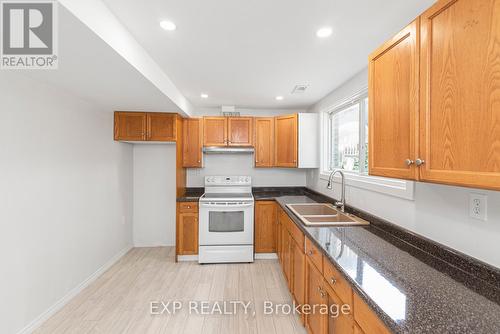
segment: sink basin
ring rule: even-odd
[[[305,225],[310,226],[346,226],[369,225],[369,222],[361,219],[350,214],[343,213],[337,210],[332,204],[326,203],[302,203],[298,204],[288,204],[286,205],[294,214],[298,216]]]

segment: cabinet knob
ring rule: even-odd
[[[309,250],[308,253],[308,255],[312,256],[313,254],[313,250]]]
[[[424,164],[425,162],[426,161],[419,158],[417,158],[415,162],[417,166],[420,166]]]
[[[338,281],[333,277],[332,276],[330,280],[332,284],[332,285],[336,283]]]
[[[410,159],[406,159],[405,162],[405,163],[407,166],[411,166],[414,162],[414,161]]]

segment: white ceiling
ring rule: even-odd
[[[161,91],[107,44],[63,6],[59,6],[59,43],[59,65],[57,70],[29,70],[17,72],[51,84],[91,101],[108,110],[136,110],[159,111],[171,111],[180,112],[178,106],[174,103]]]
[[[104,0],[110,9],[148,52],[185,96],[197,107],[210,107],[222,105],[257,108],[305,108],[316,102],[367,65],[367,57],[371,51],[407,24],[435,1],[428,0],[223,0]],[[333,28],[333,35],[326,39],[318,39],[315,35],[316,29],[328,25]],[[159,23],[163,18],[176,22],[177,30],[173,32],[161,30]],[[295,84],[309,84],[307,92],[301,95],[290,95]],[[200,99],[200,92],[209,93],[209,99]],[[284,95],[284,101],[275,101],[275,95]]]

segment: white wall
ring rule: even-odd
[[[161,144],[157,145],[145,144],[136,144],[133,149],[133,228],[134,247],[171,246],[175,245],[176,175],[176,144]]]
[[[221,175],[237,175],[252,176],[253,186],[306,186],[306,170],[279,168],[254,168],[254,154],[204,154],[204,168],[200,169],[191,168],[187,170],[187,187],[203,187],[204,183],[204,176]]]
[[[203,187],[204,183],[204,177],[214,175],[239,175],[252,176],[253,186],[306,186],[306,170],[302,169],[272,168],[254,168],[254,154],[204,154],[203,169],[197,169],[191,168],[187,169],[187,187]],[[237,108],[236,111],[240,112],[242,116],[248,116],[263,117],[297,113],[306,111],[302,109],[293,110],[281,109],[253,109]],[[220,108],[199,108],[195,110],[196,117],[214,115],[220,115],[221,111]]]
[[[415,200],[407,200],[353,187],[347,187],[346,191],[347,203],[443,244],[500,268],[500,191],[489,191],[417,182],[415,186]],[[318,112],[367,86],[367,70],[365,69],[312,107],[310,111]],[[488,194],[488,221],[484,222],[469,218],[468,213],[468,195],[473,192]],[[326,188],[326,181],[319,178],[319,169],[309,171],[307,178],[308,187],[333,197],[339,198],[339,185],[335,183],[333,192]]]
[[[88,278],[111,259],[130,247],[132,238],[132,149],[130,145],[114,142],[112,136],[113,114],[83,100],[27,78],[18,72],[1,71],[0,80],[0,226],[0,260],[2,269],[0,276],[0,333],[15,333],[22,329]]]

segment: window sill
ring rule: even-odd
[[[344,172],[346,185],[347,186],[363,189],[409,200],[414,200],[414,181],[386,178],[359,174],[346,171]],[[331,172],[323,171],[319,173],[319,178],[327,181]],[[341,178],[338,174],[333,177],[333,182],[337,183],[341,183]]]

